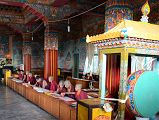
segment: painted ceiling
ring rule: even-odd
[[[0,23],[4,25],[4,24],[10,28],[12,28],[15,32],[19,33],[30,32],[34,31],[38,26],[49,21],[53,21],[69,17],[75,15],[106,1],[106,0],[0,0]],[[140,20],[141,14],[140,10],[142,6],[145,2],[147,0],[107,0],[108,1],[106,5],[113,4],[114,2],[123,1],[128,1],[134,11],[134,19],[136,20]],[[149,0],[150,6],[151,6],[150,21],[152,22],[159,21],[159,14],[158,16],[159,10],[159,1],[157,0]],[[93,15],[94,17],[103,16],[104,19],[104,16],[105,6],[101,6],[101,7],[88,13],[89,15]],[[55,24],[55,28],[59,30],[65,30],[67,25],[67,20],[66,22],[60,23]],[[76,25],[82,22],[79,22],[79,19],[75,19],[72,24]],[[82,17],[79,18],[82,19]],[[56,27],[58,26],[59,28]]]

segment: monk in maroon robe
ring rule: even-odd
[[[71,93],[76,92],[75,91],[74,87],[69,80],[66,80],[64,83],[66,90],[67,93],[69,93],[71,94],[66,94],[67,96],[74,99],[75,97],[75,95]],[[65,94],[62,94],[63,97]]]
[[[86,79],[89,80],[93,80],[93,77],[89,75],[91,74],[89,73],[87,73]]]
[[[64,86],[64,82],[65,81],[61,80],[58,85],[57,88],[57,92],[58,94],[65,93],[67,91],[65,87]]]
[[[76,84],[75,89],[76,90],[75,95],[75,99],[77,100],[88,99],[88,96],[86,92],[82,91],[82,84]]]
[[[45,89],[50,90],[51,83],[47,80],[44,79],[42,85],[43,83],[42,87]]]
[[[21,80],[23,79],[23,75],[21,71],[17,71],[18,75],[18,79]]]
[[[28,79],[28,83],[31,83],[29,84],[34,85],[36,83],[36,79],[35,78],[32,74],[33,73],[29,73]]]
[[[49,77],[50,87],[50,91],[55,92],[57,89],[57,85],[56,80],[55,82],[53,76],[51,76]]]
[[[35,85],[37,87],[41,87],[42,89],[43,83],[43,78],[36,78],[37,80],[35,81],[37,81]]]

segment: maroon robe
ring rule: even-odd
[[[23,75],[22,74],[18,74],[18,79],[22,80],[23,79]]]
[[[36,82],[35,86],[37,87],[41,87],[42,89],[43,81],[39,82]]]
[[[87,93],[81,90],[80,92],[76,92],[75,95],[75,99],[77,100],[88,99],[88,97]]]
[[[57,90],[57,83],[53,80],[51,83],[50,87],[50,91],[54,91],[53,92]]]
[[[33,77],[29,77],[29,81],[27,82],[30,82],[31,85],[33,85],[37,82],[36,81],[35,77],[31,76]]]
[[[47,80],[44,80],[43,83],[44,81],[48,84],[45,86],[45,89],[50,90],[51,83]]]
[[[58,84],[57,92],[58,94],[65,93],[67,91],[65,87],[63,87],[61,88]]]
[[[68,87],[66,92],[75,92],[75,89],[73,85],[72,84],[69,88]],[[75,98],[75,95],[71,94],[67,95],[67,96],[73,99]]]
[[[27,83],[27,75],[25,73],[23,76],[23,82]]]

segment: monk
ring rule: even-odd
[[[29,77],[29,73],[30,72],[26,71],[23,76],[23,82],[28,83]]]
[[[36,79],[35,78],[32,74],[33,73],[29,73],[28,77],[29,75],[28,79],[28,83],[32,85],[34,85],[36,83]]]
[[[87,73],[86,79],[89,80],[93,80],[93,77],[89,74],[91,73]]]
[[[35,86],[38,87],[42,88],[43,84],[43,78],[39,77],[37,77],[36,80]]]
[[[76,84],[75,89],[76,93],[75,91],[75,99],[77,100],[88,99],[88,96],[86,92],[82,91],[82,84]]]
[[[66,89],[64,85],[64,81],[62,80],[61,80],[58,85],[57,88],[57,93],[60,94],[66,92]]]
[[[50,87],[51,83],[47,80],[43,79],[42,88],[49,90],[50,90]]]
[[[18,70],[17,72],[18,76],[18,79],[21,80],[23,79],[23,75],[22,75],[21,71]]]
[[[57,84],[55,80],[54,82],[54,77],[52,76],[50,76],[48,80],[50,83],[50,91],[55,92],[57,89]]]
[[[75,92],[74,87],[69,80],[66,80],[64,83],[66,90],[67,93],[70,93]],[[75,98],[74,94],[67,94],[67,96],[74,99]],[[63,96],[65,96],[65,93],[60,94]]]

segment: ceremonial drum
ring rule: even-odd
[[[156,71],[145,71],[141,70],[131,74],[128,78],[128,91],[129,99],[127,100],[127,104],[126,104],[129,109],[130,110],[137,116],[148,117],[150,118],[154,116],[159,110],[159,73]]]

